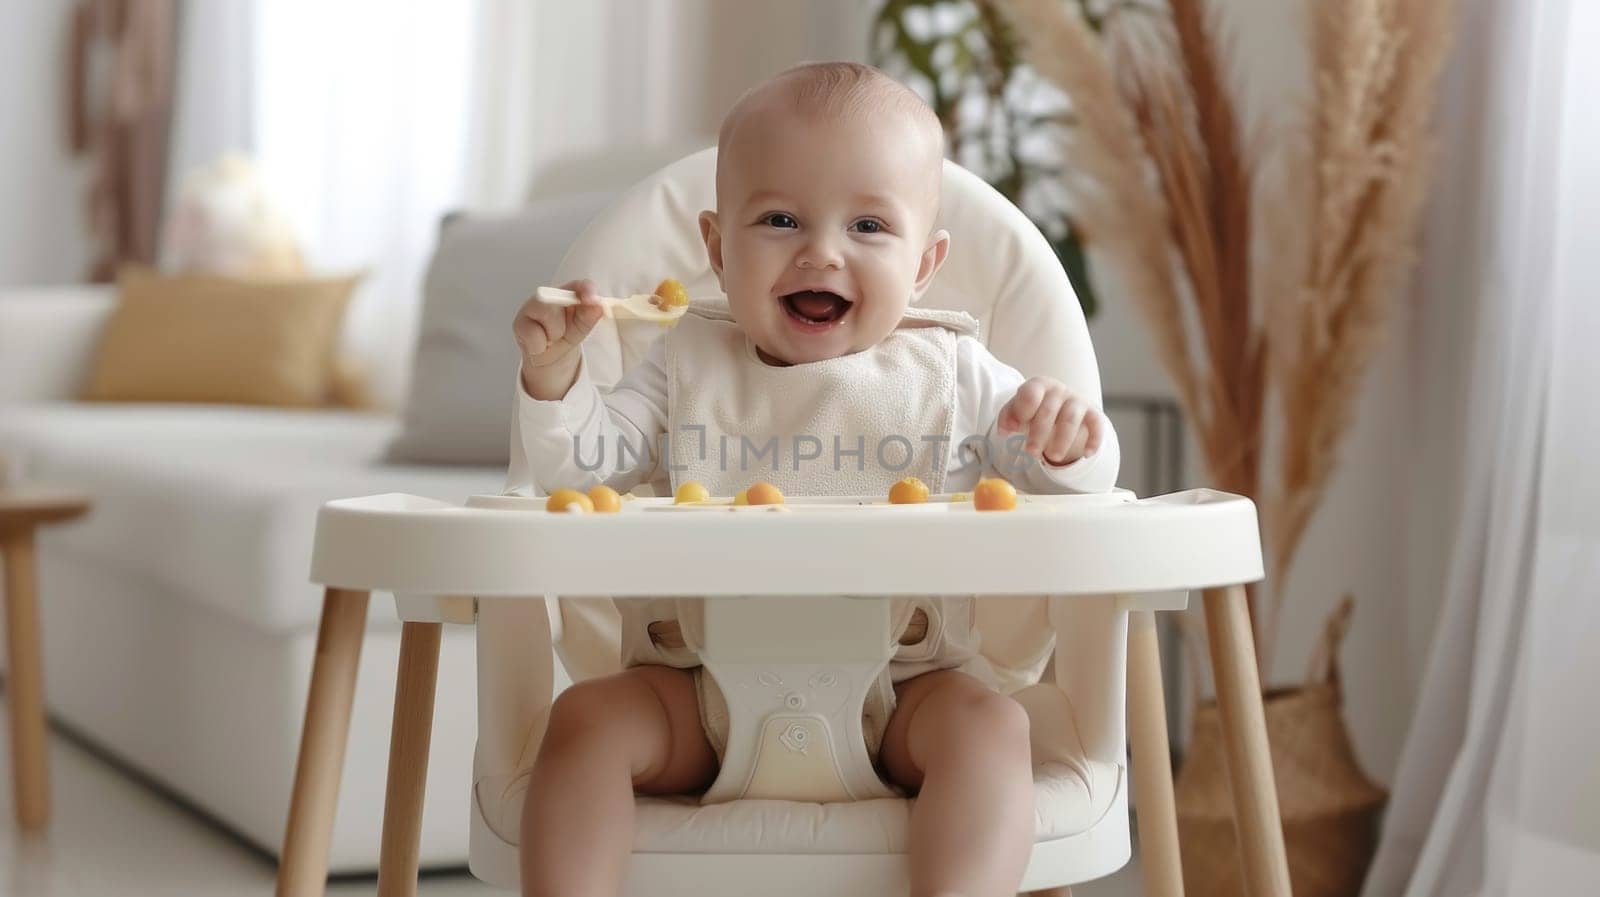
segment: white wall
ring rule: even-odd
[[[0,5],[0,134],[0,285],[81,281],[89,265],[90,249],[84,230],[84,193],[86,178],[83,163],[68,159],[64,110],[65,78],[64,48],[66,41],[69,4],[62,0],[25,0]]]
[[[598,150],[614,157],[623,146],[636,145],[653,161],[663,146],[693,149],[713,142],[722,116],[744,90],[797,62],[821,59],[865,60],[868,22],[876,3],[862,0],[600,0],[585,4],[492,0],[499,13],[485,22],[510,23],[514,32],[484,41],[496,60],[487,70],[505,72],[509,82],[483,85],[487,119],[517,122],[522,126],[479,142],[486,156],[476,171],[472,197],[479,205],[513,204],[529,193],[562,192],[574,185],[548,181],[568,175],[563,160]],[[535,116],[517,113],[527,109],[539,110]]]

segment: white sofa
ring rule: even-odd
[[[608,196],[587,193],[498,219],[466,218],[448,222],[430,271],[411,410],[407,416],[343,411],[165,404],[101,404],[76,401],[115,298],[112,287],[0,288],[0,456],[10,462],[11,475],[79,487],[93,496],[93,511],[82,523],[40,532],[39,557],[47,704],[53,721],[274,857],[281,848],[322,598],[307,579],[316,511],[328,499],[394,491],[458,501],[471,494],[501,490],[516,360],[508,326],[519,299],[553,272],[563,250]],[[331,873],[376,870],[399,633],[391,600],[375,595],[363,652],[330,856]],[[468,799],[476,724],[473,631],[449,626],[444,632],[421,858],[424,866],[461,866],[467,861]],[[414,458],[478,462],[466,464],[398,464],[385,461],[396,447]]]

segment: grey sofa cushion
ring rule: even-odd
[[[424,305],[402,430],[389,447],[387,459],[395,463],[506,464],[509,456],[509,431],[519,359],[511,328],[514,313],[539,285],[548,284],[564,254],[590,220],[617,195],[611,192],[594,192],[543,200],[508,215],[455,214],[444,220],[439,241],[424,283]]]

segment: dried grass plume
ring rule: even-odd
[[[1165,16],[1151,16],[1152,6],[1125,6],[1105,21],[1103,43],[1061,0],[980,0],[998,6],[1024,43],[1024,59],[1068,96],[1076,117],[1066,148],[1074,220],[1127,299],[1139,306],[1198,438],[1214,484],[1253,498],[1262,509],[1273,604],[1263,609],[1252,596],[1252,622],[1264,670],[1268,667],[1292,562],[1337,464],[1340,443],[1351,428],[1365,373],[1388,330],[1414,258],[1416,234],[1434,154],[1430,120],[1437,82],[1449,47],[1456,0],[1356,0],[1315,4],[1308,30],[1314,89],[1302,132],[1282,137],[1284,169],[1272,183],[1290,188],[1254,197],[1264,178],[1243,150],[1233,101],[1219,75],[1225,34],[1198,0],[1168,0]],[[1274,445],[1265,445],[1269,409],[1273,414]]]

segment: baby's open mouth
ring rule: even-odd
[[[781,299],[782,305],[790,316],[804,323],[816,325],[833,323],[843,318],[851,308],[853,303],[835,293],[823,291],[801,291],[785,295]]]

